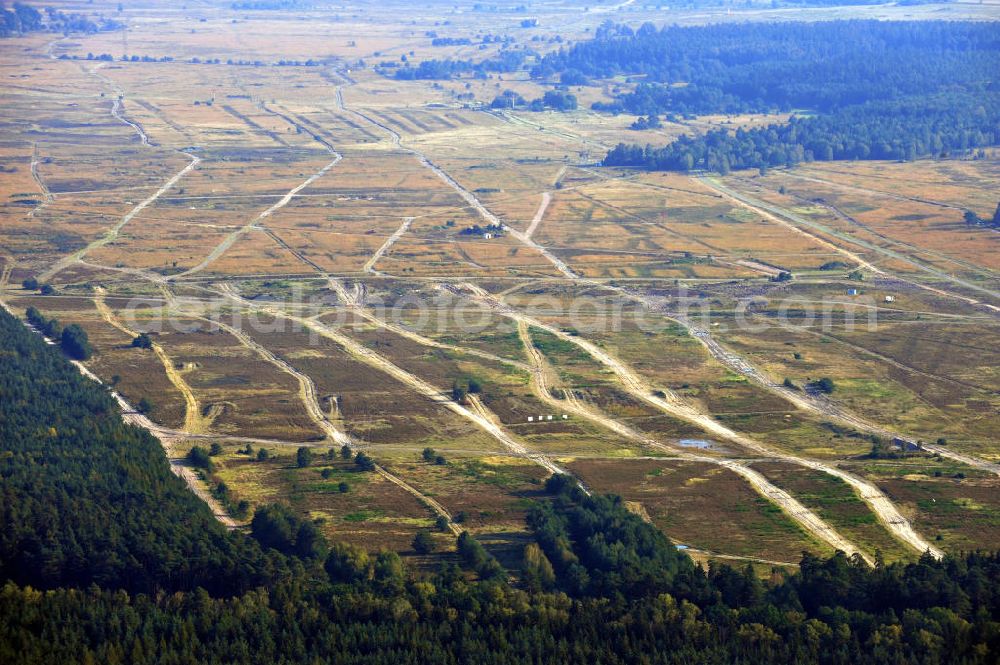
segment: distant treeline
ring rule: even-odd
[[[615,75],[642,76],[642,82],[610,103],[595,103],[594,109],[651,117],[688,115],[781,112],[803,109],[809,113],[787,126],[776,125],[733,134],[721,130],[700,138],[681,140],[661,150],[622,145],[612,151],[604,163],[662,169],[708,168],[713,170],[793,164],[814,159],[908,159],[1000,143],[1000,44],[994,23],[835,21],[820,23],[758,23],[685,28],[645,25],[635,31],[625,26],[604,24],[593,39],[544,57],[531,71],[537,79],[568,75],[603,78]]]
[[[301,0],[244,0],[246,1],[234,2],[231,4],[231,8],[237,10],[281,10],[302,8],[308,5]]]
[[[474,62],[470,60],[454,60],[450,59],[442,60],[433,59],[422,61],[415,67],[409,64],[397,68],[391,73],[380,67],[380,73],[401,80],[447,80],[463,74],[471,73],[479,77],[485,78],[488,72],[513,72],[522,68],[526,59],[532,52],[526,49],[519,50],[502,50],[494,57],[478,62]]]
[[[145,663],[520,663],[779,664],[866,665],[880,663],[987,665],[1000,653],[1000,556],[987,553],[869,566],[859,558],[805,556],[797,572],[776,573],[765,583],[748,568],[696,565],[655,528],[630,512],[619,497],[586,495],[569,476],[551,476],[527,519],[531,535],[514,580],[473,536],[464,533],[456,543],[458,565],[446,557],[438,573],[411,573],[396,552],[373,553],[324,539],[314,522],[281,505],[258,507],[249,535],[227,531],[171,471],[158,442],[148,432],[124,424],[107,390],[81,376],[60,353],[5,312],[0,312],[0,657],[0,661],[30,665],[58,662]]]
[[[978,96],[962,92],[924,99],[915,98],[864,103],[815,117],[793,118],[787,123],[734,131],[718,128],[700,136],[683,136],[663,148],[620,144],[609,152],[603,161],[604,165],[638,167],[655,170],[678,170],[707,169],[725,174],[734,169],[792,166],[801,162],[864,159],[910,160],[927,155],[944,156],[1000,143],[1000,93],[990,93]]]
[[[7,37],[13,35],[36,31],[43,29],[41,13],[32,7],[21,3],[14,3],[12,9],[6,9],[0,3],[0,10],[3,20],[0,24],[0,37]]]
[[[537,78],[549,78],[561,72],[576,70],[588,77],[641,76],[643,83],[633,93],[622,95],[615,104],[598,107],[641,115],[652,113],[728,113],[782,111],[800,108],[823,112],[858,103],[956,89],[981,93],[997,83],[994,74],[1000,64],[1000,41],[995,23],[927,21],[909,22],[833,21],[817,23],[750,23],[657,29],[649,23],[634,31],[628,27],[606,23],[596,31],[595,38],[545,56],[530,72]]]
[[[494,98],[489,106],[494,109],[520,109],[538,112],[548,109],[552,109],[560,111],[568,111],[575,110],[578,106],[578,101],[575,95],[561,90],[554,90],[546,91],[541,98],[537,98],[529,102],[522,96],[511,90],[506,90]]]
[[[119,29],[122,25],[115,20],[98,17],[98,21],[79,13],[66,13],[49,7],[45,9],[45,17],[34,7],[17,2],[13,4],[11,9],[5,9],[0,1],[0,37],[7,37],[44,30],[66,33],[80,32],[87,33]]]
[[[467,38],[437,37],[433,37],[431,42],[432,46],[462,46],[471,45],[472,43],[471,39]]]

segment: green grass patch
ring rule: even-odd
[[[479,482],[507,489],[515,489],[524,485],[524,479],[503,466],[490,465],[478,460],[471,460],[461,463],[461,471],[467,477],[472,478]]]
[[[346,514],[342,517],[343,521],[354,523],[364,522],[378,518],[383,517],[382,513],[379,511],[371,511],[361,510]]]

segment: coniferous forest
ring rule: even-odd
[[[457,558],[432,574],[409,571],[395,552],[370,553],[323,539],[311,524],[282,506],[261,507],[248,534],[227,531],[170,470],[159,444],[148,432],[124,424],[107,389],[82,377],[59,351],[5,312],[0,312],[0,576],[0,661],[7,663],[514,663],[993,663],[1000,652],[1000,555],[976,552],[937,561],[928,556],[913,564],[868,564],[839,554],[827,560],[805,555],[798,572],[763,581],[749,569],[697,566],[660,532],[629,512],[617,496],[589,496],[568,477],[552,476],[527,521],[535,540],[525,548],[523,569],[506,574],[471,535],[459,538]]]
[[[639,83],[610,102],[593,105],[599,110],[680,121],[693,115],[783,112],[797,112],[791,122],[732,132],[720,128],[698,137],[684,137],[663,148],[621,144],[607,155],[604,164],[664,170],[706,169],[725,172],[729,169],[791,165],[810,160],[874,159],[910,159],[959,153],[1000,142],[1000,44],[994,24],[963,22],[889,22],[855,20],[814,23],[735,24],[657,29],[649,23],[638,30],[606,23],[594,38],[544,57],[531,72],[536,78],[549,79],[564,75],[605,78],[616,75],[634,76]]]

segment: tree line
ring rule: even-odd
[[[653,526],[631,513],[617,496],[590,496],[569,477],[552,476],[528,519],[529,538],[521,564],[506,569],[469,533],[456,541],[457,557],[444,556],[438,571],[411,571],[396,552],[373,552],[324,539],[311,519],[283,506],[259,506],[248,533],[228,532],[171,471],[158,443],[147,431],[124,424],[107,389],[82,377],[63,355],[6,313],[0,313],[0,596],[0,662],[37,663],[458,663],[810,663],[864,665],[871,663],[992,663],[1000,651],[1000,555],[986,552],[888,565],[879,557],[874,567],[840,553],[828,559],[805,555],[798,571],[777,572],[765,581],[748,568],[696,565]]]
[[[975,148],[1000,143],[1000,92],[977,96],[956,93],[924,99],[912,99],[866,103],[816,117],[793,117],[786,123],[748,129],[715,129],[698,136],[683,136],[663,147],[619,143],[603,160],[604,165],[638,167],[653,170],[687,171],[705,169],[725,174],[734,169],[792,166],[803,162],[841,160],[911,160],[926,156],[944,157],[954,154],[964,154]]]
[[[578,103],[576,96],[563,90],[550,90],[545,92],[542,97],[529,101],[522,96],[511,90],[506,90],[493,99],[490,105],[491,109],[511,109],[526,110],[534,112],[539,112],[549,109],[566,112],[577,109]]]
[[[72,33],[82,33],[91,34],[100,31],[110,31],[120,29],[123,25],[112,19],[97,17],[96,22],[92,17],[79,13],[68,13],[49,7],[45,7],[45,16],[32,6],[18,2],[14,2],[11,9],[6,9],[0,1],[0,37],[10,37],[45,30],[67,34]]]
[[[889,22],[862,20],[817,22],[723,24],[695,27],[666,26],[659,29],[648,23],[634,31],[627,26],[606,23],[595,32],[595,38],[547,55],[530,71],[535,78],[551,78],[557,74],[574,71],[587,77],[636,76],[640,83],[633,92],[622,93],[615,104],[597,107],[643,115],[653,112],[728,113],[780,111],[805,108],[819,113],[877,99],[891,99],[958,89],[981,93],[994,86],[998,55],[995,23],[937,21]]]
[[[402,67],[397,67],[396,63],[383,63],[375,69],[382,74],[400,80],[449,80],[464,74],[472,74],[478,78],[486,78],[489,72],[497,72],[504,73],[517,71],[522,68],[529,53],[527,49],[515,50],[505,48],[493,57],[477,62],[470,60],[446,59],[430,59],[421,61],[416,67],[406,62]]]
[[[0,37],[7,37],[43,29],[41,13],[32,7],[16,1],[10,10],[6,8],[0,2]]]
[[[38,330],[44,336],[53,340],[58,340],[62,349],[67,355],[76,360],[86,360],[90,358],[93,352],[87,333],[77,324],[71,324],[64,328],[56,318],[48,318],[34,307],[29,307],[26,311],[26,320]]]
[[[641,77],[641,82],[609,103],[594,103],[595,110],[644,116],[635,128],[657,127],[661,115],[676,122],[695,115],[799,111],[789,122],[734,132],[722,128],[697,137],[684,137],[661,149],[623,144],[610,151],[604,164],[666,170],[765,168],[815,160],[868,159],[910,159],[959,153],[1000,142],[1000,86],[994,73],[1000,69],[1000,46],[993,23],[933,21],[919,22],[832,21],[819,23],[763,23],[658,29],[648,23],[637,30],[606,22],[593,39],[545,56],[532,70],[532,75],[542,79],[566,75],[604,78],[620,74]]]

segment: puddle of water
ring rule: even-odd
[[[696,439],[680,439],[679,444],[683,447],[702,449],[710,449],[714,447],[711,441]]]

